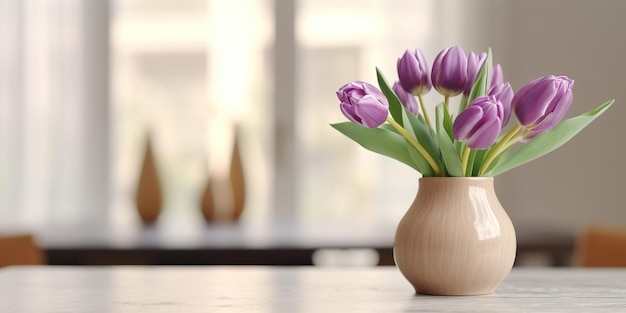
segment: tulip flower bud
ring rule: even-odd
[[[414,96],[410,93],[403,89],[399,82],[395,82],[393,86],[393,90],[398,97],[402,104],[408,111],[414,115],[417,115],[418,111],[418,105],[416,100]]]
[[[560,122],[565,115],[573,100],[573,95],[572,90],[574,81],[565,76],[557,76],[549,75],[535,80],[522,87],[514,96],[511,104],[516,115],[521,125],[531,131],[532,137],[551,128]]]
[[[439,93],[445,96],[455,96],[463,92],[467,83],[467,58],[463,50],[458,45],[441,51],[437,56],[433,64],[432,73],[432,85]]]
[[[347,118],[353,122],[368,128],[375,128],[384,123],[388,115],[388,101],[382,92],[374,86],[368,83],[359,81],[354,81],[343,86],[336,92],[337,96],[340,101],[340,107],[341,111]]]
[[[502,128],[502,117],[504,116],[502,105],[494,96],[482,96],[475,99],[456,118],[453,125],[453,132],[456,140],[460,141],[465,140],[468,147],[475,149],[486,149],[491,147],[497,138]]]
[[[502,68],[500,64],[497,64],[491,69],[490,74],[490,86],[498,85],[502,85],[504,84],[503,73]]]
[[[432,87],[428,65],[422,53],[418,48],[414,52],[412,51],[406,50],[402,57],[397,60],[397,70],[400,83],[404,90],[416,96],[427,93]]]
[[[487,56],[487,55],[484,51],[478,55],[471,51],[467,58],[467,82],[464,91],[464,95],[467,96],[470,94],[472,88],[475,83],[479,73],[481,67]]]
[[[502,104],[503,110],[502,126],[504,127],[508,122],[511,114],[511,104],[514,94],[510,84],[506,83],[504,84],[496,84],[491,86],[488,91],[486,95],[492,95]]]

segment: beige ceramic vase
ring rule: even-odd
[[[413,286],[417,293],[436,295],[478,295],[492,293],[510,272],[516,255],[516,239],[513,224],[496,197],[493,177],[429,177],[420,179],[418,193],[413,203],[398,225],[394,245],[394,258],[397,266],[401,272]]]

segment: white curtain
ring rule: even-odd
[[[108,1],[68,0],[1,0],[0,5],[0,126],[0,230],[56,225],[93,224],[107,219],[109,181],[108,176],[109,159],[108,120]]]

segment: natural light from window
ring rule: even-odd
[[[273,133],[273,105],[295,105],[295,128],[283,130],[296,133],[296,205],[292,208],[296,221],[310,223],[332,223],[349,219],[357,223],[385,222],[396,223],[414,194],[419,174],[411,175],[409,168],[364,150],[334,131],[328,124],[346,119],[340,113],[334,92],[342,85],[352,80],[374,80],[374,65],[380,66],[395,81],[395,61],[406,48],[422,47],[428,55],[434,40],[429,36],[431,1],[401,1],[401,6],[375,1],[298,1],[294,15],[296,28],[296,75],[293,85],[284,88],[296,88],[296,104],[273,104],[273,50],[281,48],[274,46],[273,1],[115,1],[111,19],[113,109],[112,113],[113,171],[113,219],[119,223],[136,223],[134,195],[145,142],[149,137],[154,149],[165,195],[163,220],[201,221],[199,206],[201,193],[209,177],[224,177],[227,173],[235,127],[240,129],[247,187],[247,203],[243,217],[245,222],[262,223],[273,219],[273,145],[280,145],[281,135]],[[388,28],[405,17],[404,27]]]

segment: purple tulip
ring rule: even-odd
[[[340,101],[340,107],[341,111],[347,118],[353,122],[368,128],[375,128],[384,123],[388,115],[388,102],[383,93],[374,86],[368,83],[359,81],[355,81],[342,86],[337,92],[337,96]]]
[[[428,65],[422,53],[418,48],[414,52],[412,51],[406,50],[402,57],[397,60],[397,70],[400,83],[403,89],[416,96],[427,93],[432,87]]]
[[[439,93],[445,96],[456,96],[464,91],[468,79],[467,76],[467,58],[463,50],[458,45],[441,51],[437,56],[433,64],[432,73],[432,85]]]
[[[474,84],[477,78],[481,67],[487,56],[487,55],[484,51],[478,55],[471,51],[467,58],[467,82],[464,91],[464,95],[468,96],[469,95]]]
[[[482,96],[475,99],[456,118],[453,125],[453,132],[456,140],[460,141],[465,140],[468,147],[475,149],[486,149],[492,146],[500,133],[502,126],[502,118],[504,114],[502,104],[493,96]]]
[[[500,64],[496,64],[493,68],[490,69],[490,86],[496,86],[502,85],[504,84],[503,73],[502,68]]]
[[[399,82],[395,82],[393,86],[393,90],[398,97],[402,104],[408,111],[414,115],[417,115],[418,111],[418,105],[416,100],[414,96],[410,93],[403,89]]]
[[[514,94],[511,86],[508,82],[504,84],[495,84],[490,87],[486,95],[492,95],[502,104],[503,110],[502,126],[504,127],[508,122],[511,114],[511,104]]]
[[[534,136],[551,128],[560,122],[565,115],[573,100],[573,95],[572,90],[574,81],[565,76],[557,76],[549,75],[535,80],[522,87],[514,96],[511,104],[520,124],[531,131],[531,135]]]

